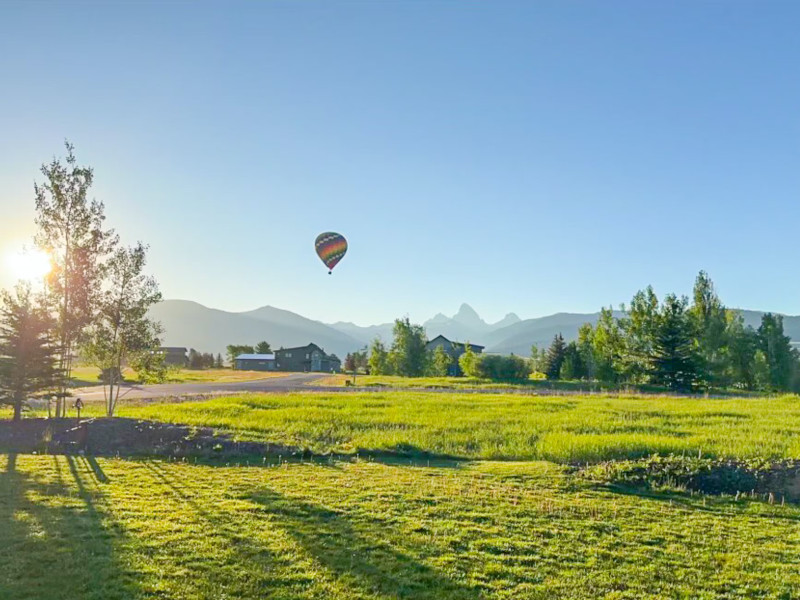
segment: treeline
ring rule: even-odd
[[[422,325],[412,324],[407,317],[395,321],[392,343],[388,348],[379,337],[373,341],[368,351],[349,354],[345,360],[345,370],[353,371],[363,367],[373,375],[396,375],[408,377],[444,377],[450,375],[464,375],[472,377],[501,380],[514,380],[527,379],[531,372],[531,362],[521,357],[476,354],[468,343],[464,344],[463,352],[457,359],[438,345],[434,352],[427,349],[427,336]]]
[[[660,302],[651,286],[638,292],[627,307],[621,306],[622,317],[616,317],[611,308],[602,309],[597,325],[584,324],[579,331],[578,340],[566,343],[560,333],[546,350],[532,349],[533,366],[549,379],[592,380],[610,384],[651,384],[682,392],[718,389],[737,389],[776,392],[800,392],[800,356],[784,333],[782,316],[765,313],[758,329],[746,325],[740,313],[725,307],[720,300],[708,275],[701,271],[696,279],[691,300],[671,293]]]
[[[194,370],[211,369],[213,368],[220,369],[224,367],[222,355],[217,353],[216,357],[211,353],[201,353],[192,348],[190,348],[188,352],[187,361],[187,367]]]

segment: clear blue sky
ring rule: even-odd
[[[382,322],[405,313],[420,321],[439,311],[453,313],[465,300],[491,321],[512,310],[524,318],[562,311],[589,311],[628,300],[636,290],[653,283],[657,292],[688,292],[698,269],[708,270],[727,305],[800,314],[800,278],[797,267],[800,206],[800,2],[748,2],[338,2],[172,2],[84,3],[2,2],[0,12],[0,253],[25,241],[33,232],[33,186],[39,164],[60,153],[65,136],[76,145],[79,160],[96,168],[95,196],[106,203],[109,221],[129,243],[141,239],[151,246],[151,267],[166,297],[192,299],[213,307],[241,311],[269,303],[326,321]],[[325,230],[341,231],[350,240],[350,252],[330,277],[313,252],[314,236]]]

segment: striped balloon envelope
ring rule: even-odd
[[[322,261],[329,269],[329,274],[332,274],[332,269],[337,265],[347,252],[348,246],[346,239],[341,234],[333,232],[326,232],[320,234],[316,239],[315,244],[315,248],[318,255]]]

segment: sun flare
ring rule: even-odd
[[[32,282],[40,280],[46,276],[52,269],[52,263],[49,254],[41,250],[35,249],[27,249],[18,252],[9,254],[6,261],[8,267],[15,279]]]

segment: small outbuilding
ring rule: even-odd
[[[241,354],[235,357],[235,370],[266,371],[272,371],[277,370],[275,354]]]

